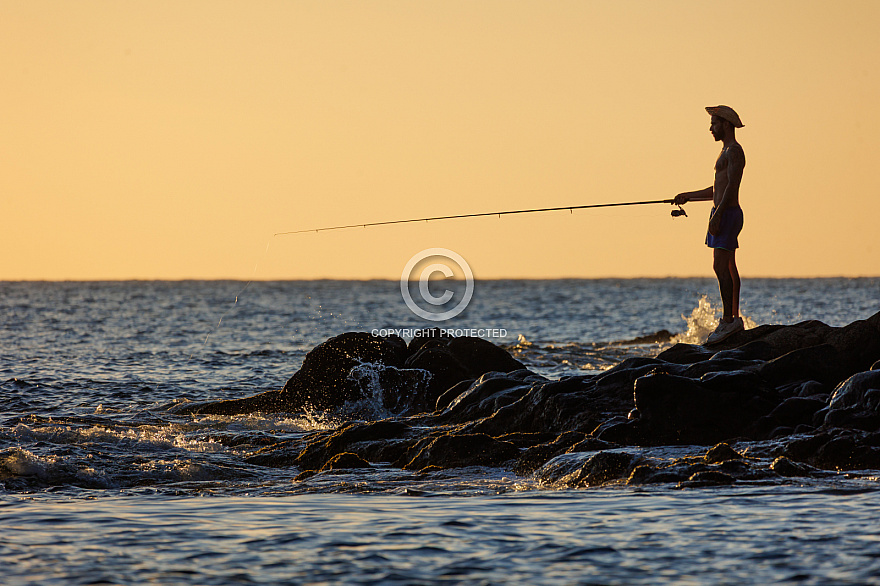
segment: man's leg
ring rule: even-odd
[[[736,305],[738,310],[739,276],[735,264],[735,252],[715,247],[713,267],[717,277],[723,306],[723,314],[722,321],[726,323],[732,322],[735,316],[734,309],[734,296],[736,293]]]
[[[730,254],[729,268],[732,281],[732,298],[731,302],[732,316],[735,318],[739,317],[740,288],[741,284],[740,278],[735,260],[735,251],[731,251]]]

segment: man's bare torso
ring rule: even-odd
[[[715,168],[715,174],[713,190],[713,205],[717,207],[721,202],[730,181],[728,166],[732,157],[738,157],[744,161],[744,153],[742,147],[736,141],[731,144],[724,147],[716,161]],[[738,187],[728,194],[728,207],[739,207],[738,191]]]

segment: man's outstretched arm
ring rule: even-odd
[[[674,204],[680,205],[688,202],[689,201],[708,201],[713,200],[714,194],[714,190],[713,186],[711,186],[701,190],[681,193],[675,196],[674,200]]]

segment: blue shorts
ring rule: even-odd
[[[738,248],[738,240],[737,238],[743,227],[743,213],[740,207],[726,209],[721,219],[721,226],[717,237],[707,232],[706,245],[711,248],[719,248],[732,251]],[[710,219],[716,208],[713,207],[710,215]]]

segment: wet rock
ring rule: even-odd
[[[348,452],[344,452],[334,456],[324,464],[320,471],[349,469],[368,468],[374,467],[371,464],[356,454]]]
[[[589,384],[580,378],[557,381],[549,381],[507,386],[499,382],[493,382],[502,393],[515,393],[521,396],[516,400],[508,403],[494,411],[479,408],[491,405],[493,401],[484,399],[478,403],[470,401],[452,405],[444,417],[459,420],[466,418],[479,419],[473,424],[472,431],[497,436],[514,430],[557,433],[565,430],[584,431],[578,427],[567,426],[554,420],[558,415],[585,415],[591,412],[589,403],[582,398]],[[580,403],[576,406],[570,405],[559,406],[558,401]],[[468,411],[463,414],[459,409]]]
[[[627,340],[613,342],[613,344],[624,345],[658,344],[665,343],[671,341],[674,335],[666,329],[662,329],[652,334],[641,336]]]
[[[751,343],[759,341],[765,343],[770,350],[765,360],[781,356],[795,350],[817,345],[824,343],[827,338],[835,329],[817,320],[810,320],[787,326],[777,325],[762,325],[755,328],[736,333],[718,344],[713,345],[713,349],[720,350],[739,348]]]
[[[868,433],[856,430],[844,429],[829,429],[811,436],[794,438],[785,445],[781,454],[794,461],[804,463],[825,470],[847,470],[876,469],[880,467],[880,433]]]
[[[756,481],[776,477],[773,472],[752,464],[726,444],[719,444],[708,451],[704,457],[688,456],[671,460],[649,460],[635,468],[626,483],[632,485],[663,483],[679,483],[683,487],[707,486],[721,484],[730,484],[732,480]]]
[[[505,373],[525,369],[524,365],[515,359],[505,350],[486,340],[475,337],[450,337],[438,335],[434,336],[420,336],[414,339],[409,348],[410,355],[405,362],[406,368],[422,369],[431,372],[433,377],[429,387],[434,399],[432,406],[436,404],[436,400],[447,390],[464,380],[477,378],[488,372],[498,372]]]
[[[354,367],[364,363],[368,363],[398,367],[402,367],[407,355],[407,349],[404,340],[396,336],[378,337],[365,332],[349,332],[332,338],[319,345],[307,354],[303,362],[302,368],[291,377],[281,391],[288,405],[298,410],[303,407],[322,409],[339,405],[347,401],[360,399],[364,396],[350,381],[349,374]]]
[[[874,410],[877,406],[876,402],[869,399],[869,393],[880,390],[880,370],[872,370],[855,374],[836,387],[832,393],[829,405],[832,409],[838,409],[856,406]]]
[[[660,353],[657,357],[658,360],[676,364],[692,364],[704,361],[710,359],[714,354],[714,352],[699,345],[678,343]]]
[[[880,320],[858,320],[834,331],[828,338],[828,343],[836,348],[843,359],[846,376],[862,371],[869,370],[871,365],[880,355]]]
[[[658,468],[649,464],[642,464],[634,468],[626,482],[629,485],[659,484],[666,483],[677,483],[689,477],[689,474],[685,474],[681,469],[671,468]]]
[[[586,436],[583,440],[573,445],[565,451],[566,453],[583,452],[588,452],[612,449],[618,447],[614,444],[604,441],[592,436]]]
[[[482,339],[419,336],[407,348],[399,338],[384,339],[356,333],[342,334],[315,348],[283,389],[239,400],[188,406],[184,412],[235,413],[249,410],[282,411],[333,406],[367,397],[380,400],[397,417],[379,422],[350,422],[338,428],[261,448],[247,460],[253,464],[320,470],[346,452],[366,462],[385,462],[412,470],[478,465],[496,466],[514,461],[517,474],[535,474],[540,481],[570,486],[588,486],[627,479],[630,483],[682,482],[689,486],[728,482],[722,474],[739,481],[783,474],[744,458],[729,446],[732,441],[774,439],[785,448],[762,457],[782,456],[792,464],[828,469],[860,469],[880,466],[880,370],[865,370],[880,359],[880,313],[869,319],[836,329],[814,321],[789,326],[764,326],[740,333],[712,348],[678,344],[654,357],[631,358],[602,373],[548,380],[527,370],[504,350]],[[670,463],[625,453],[619,446],[690,445],[713,446],[710,450]],[[779,470],[790,470],[783,459]]]
[[[527,449],[520,455],[514,467],[514,472],[519,475],[525,476],[530,474],[542,466],[552,458],[567,451],[571,447],[583,441],[586,436],[583,432],[569,431],[561,434],[553,440]]]
[[[301,369],[294,374],[280,391],[270,391],[249,397],[215,402],[200,406],[194,413],[228,415],[255,412],[296,412],[311,409],[325,409],[364,398],[362,390],[349,379],[349,373],[356,366],[365,363],[402,367],[407,355],[407,348],[404,340],[396,336],[378,337],[365,332],[348,332],[329,339],[316,347],[306,355]]]
[[[810,398],[796,396],[786,399],[775,408],[769,415],[780,426],[794,427],[800,424],[806,424],[811,422],[815,413],[826,406],[826,402],[820,399]]]
[[[552,440],[554,439],[553,434],[539,433],[514,432],[514,433],[505,434],[496,438],[501,441],[509,442],[522,449],[528,449]]]
[[[355,365],[350,371],[346,381],[355,391],[351,397],[371,397],[378,401],[383,407],[397,414],[406,415],[431,411],[437,400],[429,390],[432,374],[425,370],[400,368],[369,363]]]
[[[418,454],[402,468],[409,470],[419,470],[429,466],[437,466],[443,468],[448,468],[472,466],[497,466],[518,456],[519,451],[514,444],[496,439],[484,434],[464,434],[456,435],[448,434],[437,437],[427,438],[418,444]]]
[[[791,382],[799,382],[813,380],[831,386],[847,376],[847,371],[844,365],[844,361],[837,348],[829,344],[821,344],[814,346],[794,350],[763,364],[756,372],[773,386],[779,386]]]
[[[829,427],[849,427],[869,431],[875,431],[880,429],[880,371],[866,371],[853,375],[836,387],[831,396],[823,424]]]
[[[775,407],[773,392],[753,373],[735,372],[731,373],[710,373],[697,380],[661,373],[653,373],[636,380],[634,393],[635,403],[641,417],[637,420],[609,428],[599,434],[599,439],[630,445],[696,444],[714,444],[731,438],[750,435],[756,422]]]
[[[344,425],[337,430],[315,433],[307,441],[305,446],[291,463],[303,469],[319,469],[335,455],[345,452],[355,452],[362,456],[370,449],[375,447],[386,448],[399,445],[387,442],[389,439],[398,438],[407,434],[411,431],[411,426],[404,422],[391,420],[384,420],[370,423],[354,422]],[[403,451],[406,447],[400,446],[398,450]],[[362,446],[358,444],[367,444]]]
[[[708,450],[704,458],[707,463],[719,463],[731,460],[738,460],[744,458],[741,454],[732,448],[726,443],[719,443]]]
[[[435,404],[435,411],[444,411],[457,397],[470,388],[470,386],[476,381],[473,379],[466,379],[457,383],[444,392],[438,398]]]
[[[535,477],[541,484],[555,486],[576,488],[603,485],[613,481],[620,481],[628,478],[640,459],[638,456],[624,452],[612,452],[604,451],[587,456],[579,456],[579,454],[568,454],[555,458],[543,466],[535,473]]]
[[[771,470],[783,477],[810,477],[815,469],[802,463],[795,462],[784,456],[780,456],[775,459],[770,466]]]
[[[680,483],[680,488],[693,488],[729,485],[735,483],[736,479],[732,476],[723,472],[714,470],[709,470],[695,473],[685,481]]]
[[[826,386],[816,381],[809,380],[802,383],[797,387],[796,396],[805,397],[817,397],[822,396],[822,400],[827,401],[829,397]]]
[[[523,365],[503,349],[486,340],[470,337],[453,338],[441,335],[439,330],[426,330],[407,347],[404,340],[396,336],[378,337],[366,332],[348,332],[329,339],[316,347],[306,355],[301,369],[294,374],[280,391],[275,390],[248,397],[177,408],[178,412],[227,415],[254,412],[299,412],[313,409],[325,410],[371,397],[379,398],[385,407],[400,415],[434,411],[440,396],[451,387],[462,381],[476,378],[488,372],[508,372],[525,369]]]
[[[510,375],[496,372],[491,372],[481,376],[458,396],[451,401],[444,414],[444,420],[455,422],[469,421],[494,414],[500,409],[517,401],[532,388],[527,379],[536,376],[526,370],[520,370]],[[535,378],[542,382],[548,381],[542,377]]]

